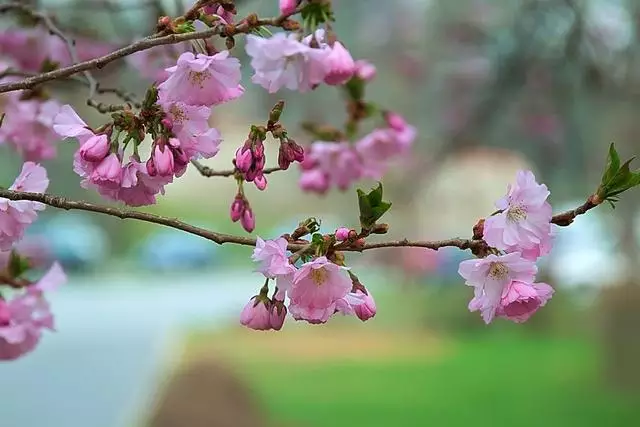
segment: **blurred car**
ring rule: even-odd
[[[139,263],[145,268],[164,271],[187,270],[205,268],[211,266],[218,251],[217,245],[212,242],[197,236],[178,230],[164,229],[156,232],[144,240],[136,252]]]
[[[110,247],[106,231],[96,223],[92,215],[76,212],[65,212],[53,216],[43,217],[28,229],[26,240],[36,240],[45,246],[44,249],[51,258],[58,261],[67,271],[79,271],[89,269],[98,265],[108,256]]]

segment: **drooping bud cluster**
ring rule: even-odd
[[[233,222],[240,222],[243,228],[248,232],[252,232],[255,228],[255,217],[253,211],[250,206],[249,201],[245,198],[243,194],[239,192],[234,199],[231,205],[230,210],[230,217]]]

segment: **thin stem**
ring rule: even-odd
[[[236,172],[236,169],[230,170],[216,171],[207,166],[206,166],[195,160],[191,162],[193,164],[202,176],[209,177],[225,177],[234,176]],[[269,174],[283,170],[279,167],[273,167],[264,169],[263,174]]]

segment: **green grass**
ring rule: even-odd
[[[577,342],[532,340],[511,337],[469,341],[456,345],[453,352],[440,360],[411,360],[368,363],[364,354],[362,363],[337,362],[305,364],[269,363],[269,369],[263,370],[253,364],[248,368],[253,385],[274,422],[313,427],[394,426],[420,426],[425,425],[515,427],[626,426],[635,425],[640,415],[640,400],[606,391],[598,381],[596,353],[587,344]]]

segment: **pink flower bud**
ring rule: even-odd
[[[280,0],[279,3],[280,13],[283,15],[289,15],[294,13],[296,9],[298,1],[299,0]]]
[[[253,158],[251,150],[246,148],[240,147],[236,152],[235,160],[236,168],[240,171],[244,173],[248,171],[251,167],[253,162]]]
[[[241,313],[240,320],[241,324],[249,328],[256,330],[267,330],[271,329],[270,312],[271,305],[268,300],[262,301],[260,296],[254,296],[245,306]]]
[[[265,190],[267,186],[267,180],[266,178],[263,174],[258,176],[254,179],[254,183],[257,188],[261,191]]]
[[[100,162],[108,155],[110,146],[109,145],[109,137],[105,134],[101,134],[90,137],[79,149],[79,153],[83,160],[90,162]]]
[[[365,293],[358,289],[356,292],[356,295],[364,295],[362,304],[356,305],[354,308],[355,313],[358,318],[364,322],[376,315],[377,310],[374,298],[370,292]]]
[[[287,313],[287,309],[284,304],[282,300],[274,300],[271,307],[270,312],[270,325],[272,329],[279,331],[282,327],[285,321]]]
[[[294,142],[292,142],[292,147],[294,154],[294,160],[301,163],[305,160],[305,152],[303,147]]]
[[[328,190],[329,186],[329,182],[328,178],[325,173],[318,169],[311,169],[303,172],[300,178],[299,184],[302,190],[307,191],[320,193],[324,193]]]
[[[162,146],[160,145],[156,145],[153,152],[153,162],[159,176],[169,176],[173,175],[174,171],[174,157],[171,149],[166,145]]]
[[[364,247],[365,243],[366,243],[365,238],[359,238],[361,239],[357,239],[353,244],[354,248],[355,247],[361,248]]]
[[[374,79],[377,73],[376,67],[372,64],[367,61],[363,60],[355,61],[355,73],[357,77],[365,81],[370,81]]]
[[[0,327],[3,326],[7,326],[10,324],[11,318],[11,312],[8,305],[5,300],[1,299],[0,300]]]
[[[233,222],[236,222],[242,218],[245,209],[245,205],[244,201],[242,197],[236,197],[232,203],[230,210],[230,216]]]
[[[407,128],[407,123],[402,116],[396,113],[390,112],[385,112],[385,119],[389,127],[396,131],[401,132],[405,131]]]
[[[166,117],[161,120],[161,124],[168,130],[172,130],[173,126],[173,122],[168,118]]]
[[[147,160],[146,165],[146,167],[148,175],[152,177],[156,176],[157,174],[157,170],[153,161],[153,158],[151,157]]]
[[[241,224],[244,229],[249,233],[251,233],[255,228],[255,218],[253,212],[250,207],[246,206],[241,219]]]
[[[341,227],[336,230],[335,235],[336,239],[340,241],[344,241],[348,239],[350,233],[350,229],[343,227]]]
[[[112,153],[101,161],[91,175],[90,180],[99,186],[103,186],[111,188],[116,188],[120,186],[122,175],[122,168],[121,161],[115,153]]]
[[[352,78],[356,70],[355,62],[347,49],[339,42],[335,42],[330,53],[327,58],[327,61],[329,65],[329,72],[323,81],[330,85],[340,85],[344,84]]]

